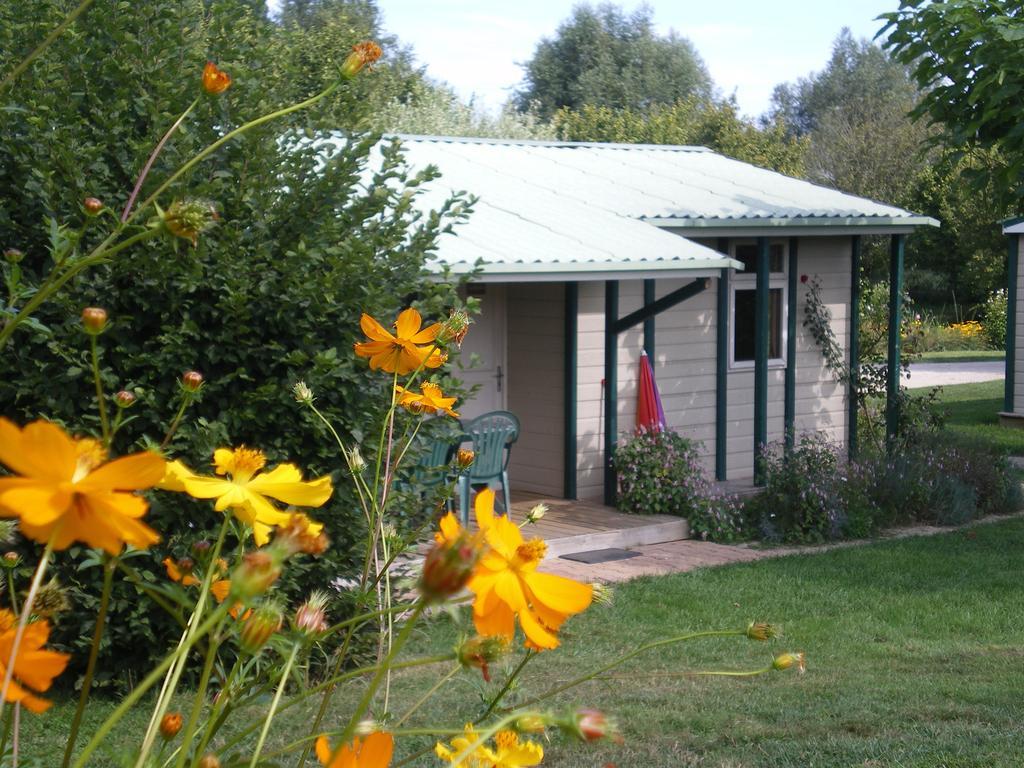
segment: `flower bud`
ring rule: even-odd
[[[526,523],[535,524],[544,517],[549,508],[541,502],[530,509],[526,516]]]
[[[501,635],[489,637],[476,636],[464,641],[456,650],[458,662],[466,668],[476,668],[480,669],[485,682],[490,682],[489,665],[495,663],[507,653],[510,647],[510,641]]]
[[[779,671],[783,671],[795,666],[801,675],[806,671],[805,655],[802,651],[798,653],[786,653],[778,656],[773,660],[772,668]]]
[[[382,56],[382,50],[379,45],[371,41],[357,43],[341,67],[341,76],[350,80],[366,66],[372,64]]]
[[[468,330],[470,323],[468,313],[464,310],[452,310],[447,320],[443,323],[439,333],[438,338],[441,343],[451,343],[460,348]]]
[[[274,556],[267,550],[259,550],[244,555],[241,564],[235,569],[231,579],[231,595],[238,600],[248,602],[253,598],[266,592],[281,575],[280,558]]]
[[[7,248],[3,253],[5,260],[12,264],[20,263],[24,259],[24,254],[21,250],[14,248]]]
[[[197,555],[201,556],[210,551],[212,544],[207,540],[203,539],[197,541],[192,544],[192,549]]]
[[[162,717],[159,727],[160,732],[164,739],[171,740],[178,734],[182,727],[183,723],[183,716],[179,713],[168,713]]]
[[[210,95],[218,95],[228,89],[232,81],[231,77],[227,73],[220,69],[212,61],[207,61],[204,67],[202,75],[202,87],[205,92]]]
[[[102,201],[94,197],[86,197],[83,202],[83,207],[88,216],[97,216],[104,208]]]
[[[315,591],[310,596],[296,611],[293,624],[297,630],[310,635],[315,635],[328,630],[325,611],[328,600],[326,593],[319,591]]]
[[[293,387],[293,393],[297,402],[304,404],[312,404],[314,397],[312,390],[308,387],[304,381],[298,381]]]
[[[301,553],[317,556],[323,553],[328,547],[329,542],[323,531],[323,524],[314,521],[302,513],[292,513],[286,524],[278,527],[274,540],[275,547],[284,552],[286,556]]]
[[[575,728],[572,733],[582,740],[589,742],[607,739],[621,742],[621,737],[616,724],[603,713],[597,710],[589,709],[579,709],[575,715]]]
[[[219,215],[213,203],[207,200],[195,199],[175,200],[166,211],[158,209],[158,217],[155,221],[155,226],[162,226],[166,232],[176,237],[188,240],[195,247],[198,243],[199,235],[211,228],[219,219]]]
[[[420,582],[420,590],[427,602],[442,601],[460,592],[468,581],[479,558],[480,551],[474,538],[467,532],[461,529],[453,540],[436,541],[425,557]]]
[[[777,628],[769,624],[761,622],[752,622],[747,626],[746,635],[750,640],[765,641],[777,637],[779,634]]]
[[[347,453],[347,458],[350,469],[354,472],[360,474],[366,469],[366,463],[361,454],[358,446],[353,446]]]
[[[255,656],[269,640],[271,636],[281,628],[283,619],[280,609],[274,605],[263,605],[245,619],[239,634],[239,641],[241,649],[245,652]]]
[[[456,464],[459,469],[464,470],[469,468],[475,460],[475,452],[469,449],[459,449],[456,454]]]
[[[17,552],[9,551],[3,555],[2,562],[2,566],[6,568],[12,569],[18,566],[21,561],[21,557]]]
[[[86,307],[81,314],[81,320],[85,330],[91,335],[97,335],[103,332],[107,325],[108,315],[105,309],[94,307]]]
[[[613,603],[615,596],[615,591],[610,585],[600,582],[594,582],[591,584],[592,590],[592,603],[596,605],[609,605]]]
[[[181,378],[181,386],[187,393],[195,393],[202,387],[204,380],[202,374],[197,371],[191,370],[185,372]]]
[[[217,756],[209,752],[208,754],[204,755],[199,762],[199,768],[221,768],[221,764]]]
[[[46,584],[41,586],[37,592],[33,608],[35,614],[43,618],[50,618],[69,609],[70,605],[65,589],[60,584],[55,577]]]
[[[546,722],[542,716],[535,714],[529,714],[519,718],[514,722],[513,726],[516,731],[522,733],[543,733],[546,729]]]
[[[135,395],[131,392],[126,390],[121,390],[115,394],[114,399],[117,407],[124,409],[128,408],[135,404],[137,399]]]

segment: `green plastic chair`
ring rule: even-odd
[[[510,493],[507,469],[511,453],[511,445],[517,440],[520,430],[520,420],[509,411],[494,411],[475,418],[466,425],[465,434],[461,436],[461,442],[471,441],[475,455],[474,463],[458,477],[460,516],[464,526],[468,526],[469,516],[469,498],[472,487],[476,485],[490,485],[492,481],[500,481],[502,485],[505,515],[510,511]]]

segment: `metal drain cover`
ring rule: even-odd
[[[559,558],[588,564],[596,564],[627,559],[634,557],[639,556],[639,553],[621,548],[608,548],[602,549],[586,551],[561,555]]]

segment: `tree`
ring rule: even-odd
[[[1024,8],[1018,0],[950,0],[926,3],[922,0],[903,0],[900,10],[882,15],[887,23],[878,36],[888,35],[884,44],[897,60],[911,68],[923,96],[912,114],[941,128],[941,133],[931,140],[963,154],[974,149],[998,149],[1006,162],[1002,169],[974,170],[973,176],[981,181],[989,174],[1005,189],[1005,193],[1019,198],[1024,184],[1024,125],[1020,118],[1020,107],[1024,89]]]
[[[541,117],[548,119],[560,108],[578,109],[585,105],[643,110],[657,104],[671,104],[681,98],[710,95],[711,81],[702,61],[689,41],[673,32],[663,38],[655,33],[651,8],[643,6],[628,17],[620,7],[610,4],[592,5],[582,4],[575,7],[570,18],[559,26],[554,37],[542,39],[525,68],[524,85],[514,98],[518,108],[523,112],[535,103]]]

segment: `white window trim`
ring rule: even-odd
[[[788,335],[788,284],[789,248],[788,240],[769,240],[769,245],[781,245],[783,250],[782,271],[770,273],[768,290],[781,289],[781,310],[780,357],[767,359],[769,369],[784,369],[787,363]],[[756,286],[756,274],[751,272],[738,272],[730,269],[728,311],[729,371],[746,371],[755,369],[756,361],[752,360],[736,361],[735,356],[735,295],[737,289],[750,290]],[[729,246],[729,256],[736,259],[736,247],[744,245],[756,245],[756,240],[745,239],[731,242]]]

